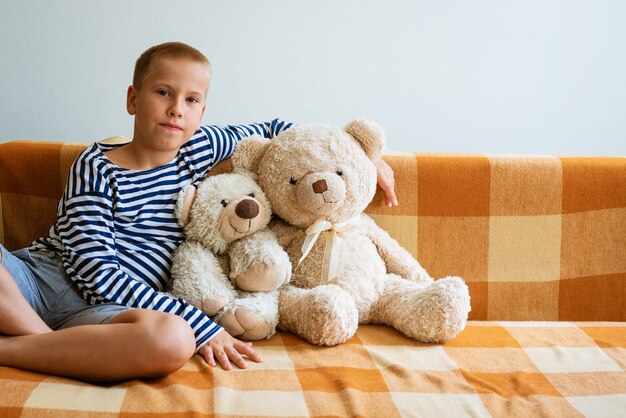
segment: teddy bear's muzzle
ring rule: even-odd
[[[337,206],[342,204],[346,195],[346,188],[344,183],[340,176],[335,173],[327,172],[315,172],[307,175],[298,181],[296,193],[299,206],[316,215],[324,215],[335,211]]]
[[[269,216],[263,212],[257,200],[253,198],[244,198],[240,200],[231,202],[222,210],[218,216],[217,226],[222,239],[229,242],[242,237],[253,233],[266,224],[269,220]]]

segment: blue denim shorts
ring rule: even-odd
[[[55,330],[80,325],[109,323],[115,316],[132,308],[112,303],[89,305],[83,298],[75,283],[66,274],[60,257],[53,254],[49,256],[43,253],[31,252],[25,248],[12,253],[8,251],[0,244],[2,255],[1,263],[13,278],[29,304],[51,329]]]

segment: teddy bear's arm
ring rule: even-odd
[[[183,298],[209,315],[214,315],[224,305],[235,297],[236,293],[230,281],[225,274],[216,255],[198,243],[188,241],[181,244],[174,254],[169,287],[172,295]]]
[[[236,287],[248,291],[270,291],[275,290],[290,280],[292,267],[287,254],[279,244],[276,234],[267,228],[258,231],[251,235],[242,238],[232,243],[228,251],[230,258],[230,277]]]
[[[384,230],[379,227],[371,217],[364,215],[362,221],[365,226],[367,235],[377,248],[378,252],[385,263],[389,273],[393,273],[410,280],[417,282],[425,281],[430,282],[432,279],[415,258]]]

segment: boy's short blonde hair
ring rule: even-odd
[[[211,68],[211,64],[207,57],[195,48],[181,42],[167,42],[152,47],[143,52],[136,61],[133,77],[133,86],[138,89],[141,88],[141,84],[148,73],[152,64],[156,59],[165,58],[186,58],[206,66],[210,76]]]

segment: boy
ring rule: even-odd
[[[176,371],[197,351],[212,367],[219,363],[226,371],[232,368],[231,361],[241,368],[247,367],[243,355],[256,362],[263,361],[250,344],[235,339],[200,311],[183,300],[170,297],[162,293],[169,276],[172,254],[183,238],[181,228],[177,227],[174,207],[178,192],[186,183],[200,181],[214,164],[230,156],[236,143],[244,137],[256,134],[271,138],[291,125],[279,121],[239,126],[200,126],[210,79],[210,63],[200,52],[182,43],[166,43],[148,49],[137,60],[132,84],[127,91],[127,111],[135,118],[133,140],[122,146],[96,143],[86,149],[72,165],[65,191],[58,208],[58,219],[47,237],[36,240],[29,248],[10,253],[0,245],[0,365],[15,367],[91,381],[112,381],[163,376]],[[393,191],[393,174],[384,163],[379,165],[380,183],[386,191],[388,204],[396,203]]]

